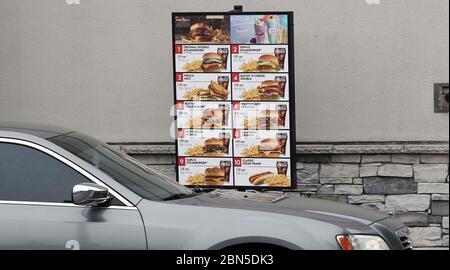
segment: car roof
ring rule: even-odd
[[[20,122],[0,121],[0,131],[6,131],[22,133],[31,135],[39,137],[44,139],[48,139],[57,136],[68,133],[72,132],[74,131],[69,129],[43,124],[32,123],[24,122]]]

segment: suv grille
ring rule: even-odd
[[[413,248],[409,239],[409,232],[410,232],[408,228],[406,227],[396,232],[396,234],[400,240],[402,244],[404,250],[412,250]]]

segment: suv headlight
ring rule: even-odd
[[[381,237],[373,235],[339,235],[335,237],[343,250],[389,250],[389,248],[385,241]]]

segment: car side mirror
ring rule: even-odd
[[[77,205],[92,206],[97,206],[106,202],[110,199],[108,196],[108,189],[105,187],[97,184],[91,183],[81,183],[73,187],[72,194],[72,202]]]

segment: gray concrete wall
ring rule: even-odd
[[[365,0],[217,1],[185,0],[181,1],[109,0],[82,0],[80,5],[67,5],[64,0],[1,0],[0,5],[0,120],[23,120],[49,123],[71,127],[97,136],[108,141],[164,142],[173,140],[169,137],[169,128],[172,118],[168,113],[172,102],[172,74],[170,14],[174,11],[224,11],[232,9],[234,2],[242,4],[246,10],[291,10],[295,11],[297,141],[331,141],[448,140],[449,133],[448,114],[433,114],[433,82],[449,82],[449,0],[380,0],[380,5],[368,5]]]

